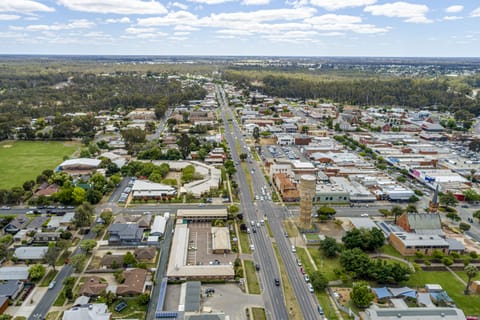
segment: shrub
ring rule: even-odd
[[[453,264],[453,260],[451,258],[447,257],[443,257],[442,259],[442,263],[446,266],[449,266]]]

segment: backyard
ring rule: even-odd
[[[3,177],[0,181],[0,188],[9,188],[17,186],[21,187],[24,182],[28,180],[35,180],[38,175],[44,170],[49,169],[53,170],[56,166],[62,162],[64,158],[72,155],[77,149],[79,144],[75,142],[54,142],[50,141],[46,142],[34,141],[5,141],[0,143],[0,166],[2,169]]]

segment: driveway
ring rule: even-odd
[[[13,318],[20,317],[24,317],[28,319],[34,309],[46,292],[48,290],[47,287],[38,287],[38,286],[33,289],[28,298],[24,302],[21,306],[9,306],[5,313],[13,316]]]

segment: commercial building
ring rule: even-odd
[[[177,192],[175,188],[169,185],[151,182],[147,180],[142,180],[136,179],[132,187],[132,198],[135,200],[160,200],[166,198],[170,198],[175,196]]]
[[[185,221],[192,222],[196,221],[199,222],[217,220],[226,220],[228,214],[226,208],[218,209],[211,209],[208,208],[204,209],[177,209],[177,218]]]
[[[212,240],[212,252],[216,254],[230,253],[231,249],[231,246],[229,230],[227,227],[213,227],[211,228]]]

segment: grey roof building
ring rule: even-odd
[[[15,266],[11,267],[1,267],[0,270],[0,281],[11,280],[24,280],[28,279],[29,275],[28,267],[26,266]]]
[[[21,291],[23,289],[23,285],[24,285],[22,281],[14,280],[6,280],[8,281],[4,281],[0,282],[0,297],[7,297],[11,299],[15,299]]]
[[[20,260],[39,260],[43,259],[46,252],[47,252],[48,248],[47,246],[41,246],[37,247],[19,247],[15,249],[14,256],[16,257]]]
[[[363,320],[396,320],[400,319],[405,320],[416,320],[420,319],[425,320],[436,320],[440,319],[445,320],[467,320],[462,310],[455,308],[446,308],[440,307],[430,308],[424,307],[426,308],[384,308],[378,309],[370,308],[365,310],[365,312],[361,313]]]
[[[182,291],[184,290],[185,293],[184,298],[184,311],[187,312],[199,312],[200,310],[200,302],[201,286],[201,282],[197,281],[190,281],[192,282],[187,282],[183,285],[182,286]]]
[[[140,228],[138,224],[130,224],[114,223],[108,228],[109,236],[110,234],[109,240],[109,244],[137,244],[142,241],[144,229]]]

